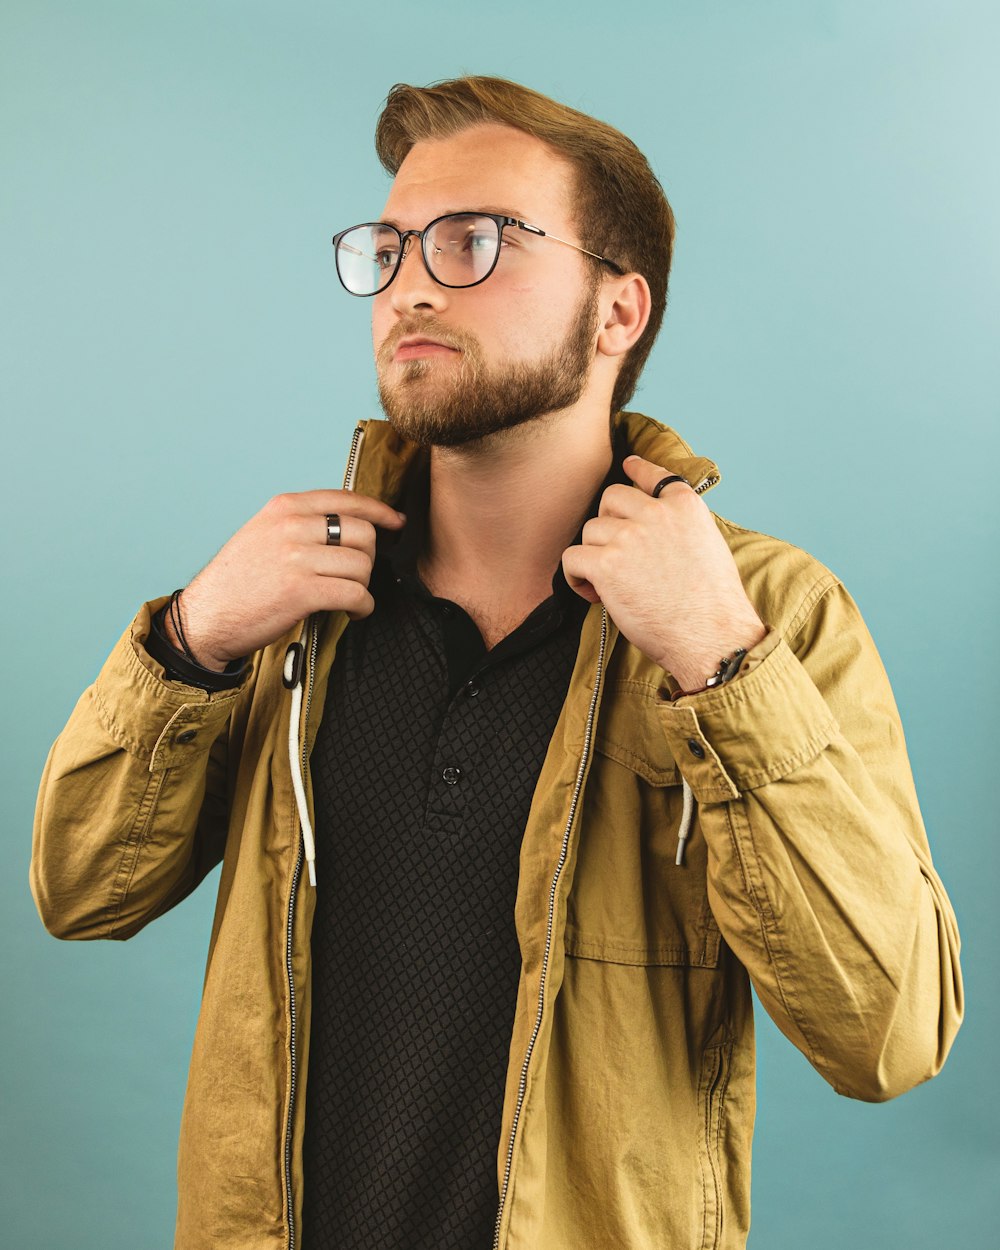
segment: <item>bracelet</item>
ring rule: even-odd
[[[747,653],[747,648],[737,647],[731,656],[723,657],[716,672],[707,678],[704,687],[689,691],[681,690],[674,693],[669,696],[671,703],[679,698],[717,688],[732,680],[737,674]]]
[[[144,645],[148,654],[162,665],[168,680],[181,682],[212,692],[232,689],[242,683],[251,665],[250,656],[229,662],[223,671],[205,669],[171,641],[165,629],[165,621],[168,605],[164,604],[151,618],[151,628]]]
[[[188,660],[200,668],[204,668],[193,653],[187,641],[182,622],[179,602],[183,587],[174,591],[171,596],[168,607],[168,613],[176,635],[180,642],[182,651]]]

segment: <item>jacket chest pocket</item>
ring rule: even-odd
[[[707,901],[707,848],[699,826],[697,804],[681,865],[675,863],[683,807],[682,780],[655,711],[656,691],[643,683],[621,680],[606,691],[595,737],[595,750],[579,817],[577,856],[567,915],[566,950],[568,955],[632,965],[684,965],[714,968],[719,963],[720,933]]]

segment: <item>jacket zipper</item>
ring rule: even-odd
[[[601,634],[594,686],[585,726],[584,742],[559,856],[550,887],[545,943],[539,981],[538,1004],[535,1020],[522,1065],[515,1106],[508,1143],[504,1174],[494,1232],[493,1250],[499,1250],[501,1226],[508,1192],[517,1131],[525,1097],[528,1072],[533,1052],[543,1021],[545,989],[553,936],[555,909],[558,887],[568,853],[569,842],[581,792],[586,765],[591,749],[594,724],[607,643],[608,619],[606,608],[602,607]]]
[[[304,855],[303,837],[300,828],[297,854],[291,884],[286,934],[285,959],[290,1011],[289,1041],[290,1045],[290,1071],[288,1112],[283,1153],[288,1227],[287,1250],[295,1250],[296,1241],[291,1170],[292,1139],[297,1081],[297,1022],[293,966],[293,935],[295,906]],[[308,765],[308,721],[312,694],[319,635],[317,623],[314,618],[309,625],[309,649],[308,672],[302,722],[301,757],[300,764],[304,780]],[[344,478],[344,490],[352,490],[358,455],[365,424],[360,421],[354,431]]]

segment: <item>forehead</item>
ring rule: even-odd
[[[510,127],[490,124],[472,127],[448,138],[418,141],[400,166],[386,202],[383,217],[410,228],[419,228],[439,214],[473,208],[511,213],[533,220],[555,232],[569,224],[574,169],[567,160],[541,140]]]

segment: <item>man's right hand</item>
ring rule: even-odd
[[[405,518],[384,502],[346,490],[317,490],[276,496],[236,533],[184,590],[178,603],[187,644],[200,665],[221,672],[227,664],[273,642],[297,622],[320,610],[344,610],[353,621],[371,614],[375,603],[368,589],[375,555],[376,526],[400,530]],[[338,514],[341,522],[341,545],[327,545],[326,515]],[[183,650],[167,613],[163,625],[173,646]]]

